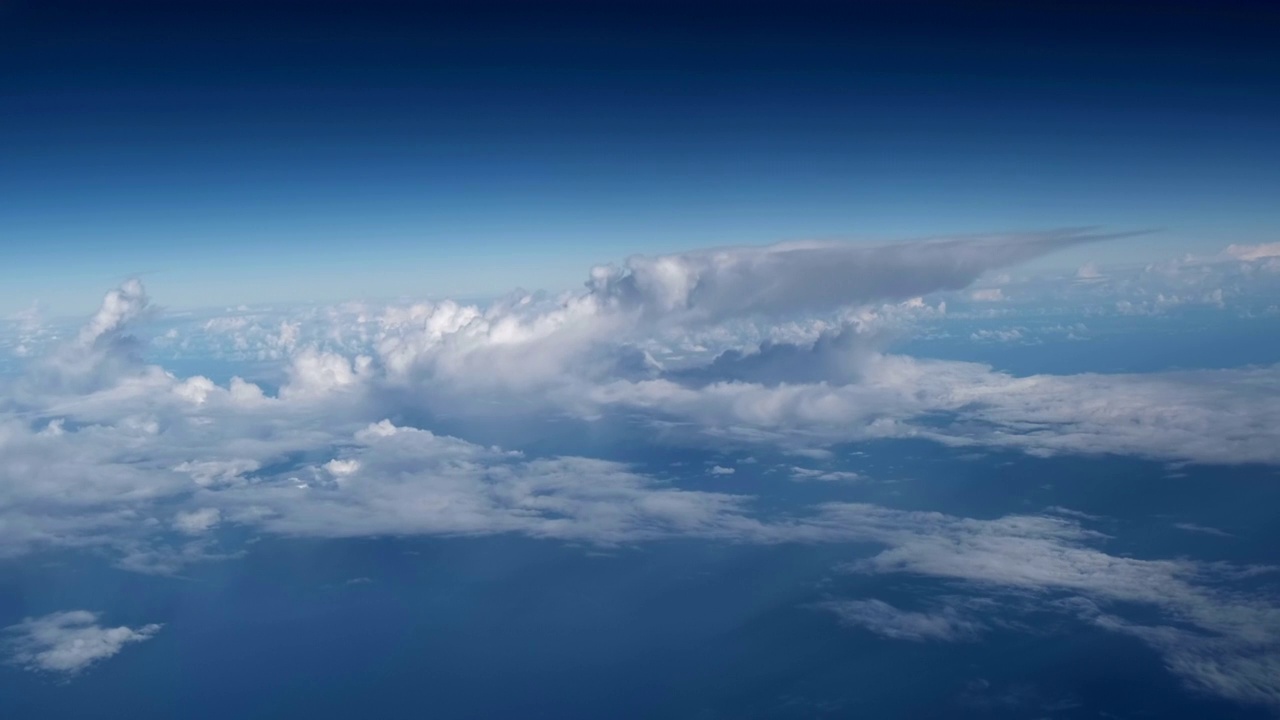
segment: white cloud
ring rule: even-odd
[[[1253,245],[1233,244],[1228,246],[1223,253],[1226,257],[1243,261],[1254,261],[1280,257],[1280,242]]]
[[[1069,613],[1097,626],[1139,637],[1164,655],[1168,668],[1192,686],[1236,701],[1280,706],[1280,618],[1280,611],[1265,592],[1249,592],[1249,579],[1276,569],[1196,562],[1188,559],[1150,560],[1109,554],[1095,547],[1107,538],[1066,517],[1023,515],[984,520],[924,512],[903,512],[869,504],[828,504],[816,524],[852,539],[880,543],[885,549],[869,558],[847,565],[848,572],[904,574],[966,583],[974,594],[999,601],[1006,614],[1021,611]],[[898,632],[910,640],[909,631],[930,628],[936,634],[951,626],[876,605],[856,605],[850,621],[887,634]],[[1157,611],[1158,616],[1142,623],[1121,619],[1115,613],[1126,604],[1140,604]],[[943,617],[964,623],[966,615],[948,609]]]
[[[799,481],[808,481],[813,480],[827,482],[857,482],[864,479],[860,474],[850,471],[821,470],[799,467],[791,467],[790,472],[792,479]]]
[[[819,603],[815,607],[834,613],[842,624],[861,628],[892,639],[916,641],[954,641],[974,639],[984,628],[980,623],[964,617],[951,608],[944,608],[937,612],[929,613],[906,611],[879,600],[870,599],[866,600],[835,600]]]
[[[790,314],[879,301],[902,301],[931,292],[963,289],[985,272],[1023,262],[1060,248],[1107,238],[1077,230],[1015,236],[974,237],[871,247],[822,243],[789,244],[758,248],[727,248],[656,257],[632,257],[624,269],[596,268],[589,283],[594,295],[619,306],[640,308],[647,315],[686,321],[713,322],[755,314]]]
[[[99,614],[82,610],[55,613],[37,618],[28,618],[4,630],[10,636],[7,646],[12,662],[29,670],[74,674],[86,669],[95,663],[116,655],[128,644],[137,643],[153,637],[162,627],[156,623],[133,628],[123,626],[110,628],[98,624]]]
[[[536,457],[411,426],[396,410],[479,413],[483,419],[617,418],[678,421],[682,438],[778,444],[783,451],[822,462],[832,457],[825,444],[872,438],[926,438],[952,445],[1010,447],[1033,453],[1121,453],[1164,460],[1280,463],[1280,368],[1270,367],[1131,375],[1015,376],[975,363],[923,360],[881,352],[873,341],[877,321],[866,308],[811,322],[790,321],[754,334],[704,323],[731,314],[725,289],[834,259],[825,251],[780,260],[788,251],[699,256],[607,275],[594,290],[556,302],[514,296],[484,311],[443,303],[367,315],[372,351],[343,354],[300,339],[290,352],[276,396],[245,380],[184,379],[138,361],[128,343],[77,344],[58,360],[69,366],[112,367],[87,384],[23,379],[0,411],[0,555],[47,547],[97,547],[114,552],[122,568],[174,573],[182,564],[227,555],[211,530],[221,522],[286,536],[476,535],[499,532],[604,545],[690,536],[744,542],[861,542],[884,548],[849,570],[948,580],[1014,606],[1030,597],[1037,608],[1073,613],[1101,627],[1139,637],[1162,653],[1172,670],[1197,687],[1245,701],[1273,702],[1277,684],[1265,674],[1274,664],[1280,620],[1270,602],[1233,583],[1255,570],[1186,560],[1141,559],[1109,554],[1098,548],[1106,539],[1070,515],[1023,515],[984,520],[855,504],[832,504],[780,518],[756,514],[748,496],[679,489],[623,463],[577,456]],[[103,628],[87,613],[23,621],[14,655],[23,666],[73,670],[152,634],[158,628]],[[869,599],[840,601],[827,608],[848,622],[894,638],[964,639],[992,622],[947,605],[912,612]],[[883,256],[867,249],[880,271],[903,262],[941,288],[965,280],[933,265],[991,266],[963,259],[991,248],[980,244],[915,245]],[[122,336],[146,294],[122,290],[89,324],[84,337]],[[788,280],[752,301],[759,312],[807,306],[816,296]],[[793,468],[793,480],[855,481],[851,472]],[[1147,605],[1161,617],[1139,624],[1116,616],[1126,602]],[[688,364],[655,360],[649,342],[686,348]],[[946,261],[917,261],[938,246]],[[924,302],[889,312],[924,312]]]
[[[226,460],[185,461],[174,467],[175,471],[189,474],[194,482],[199,486],[206,487],[240,483],[244,481],[243,475],[260,469],[260,463],[254,460],[239,458]]]
[[[1102,279],[1104,276],[1097,264],[1093,262],[1087,262],[1078,268],[1075,276],[1077,280],[1088,282]]]
[[[717,465],[711,468],[709,472],[713,475],[731,475],[735,473],[735,469],[730,467],[725,467]]]
[[[216,508],[202,508],[188,512],[180,512],[175,516],[173,524],[175,528],[181,532],[192,535],[196,535],[204,533],[216,526],[221,520],[221,512]]]
[[[832,442],[891,437],[923,437],[954,445],[985,445],[1011,447],[1042,455],[1061,453],[1124,454],[1156,459],[1228,464],[1280,462],[1280,366],[1140,374],[1034,375],[1020,378],[974,363],[914,359],[906,356],[864,353],[850,375],[806,383],[769,385],[751,382],[719,382],[696,387],[665,379],[613,382],[590,389],[590,400],[601,406],[620,405],[694,423],[710,436],[814,442]]]

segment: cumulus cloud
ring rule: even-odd
[[[518,454],[383,421],[364,428],[348,440],[350,457],[331,460],[317,468],[300,467],[286,478],[229,488],[213,496],[233,514],[251,518],[253,523],[279,534],[329,537],[426,534],[463,535],[515,532],[537,537],[579,540],[608,544],[683,535],[714,537],[737,537],[757,524],[743,515],[745,497],[674,489],[632,471],[625,464],[579,457],[526,458]]]
[[[173,523],[175,528],[181,532],[192,535],[197,535],[207,532],[220,522],[221,514],[217,508],[203,508],[188,512],[181,512],[176,515]]]
[[[617,461],[571,455],[535,456],[433,431],[398,417],[434,398],[470,399],[472,411],[521,418],[626,418],[632,431],[677,421],[685,437],[779,444],[786,452],[825,460],[827,444],[873,438],[925,438],[952,445],[1010,447],[1033,453],[1122,453],[1165,460],[1280,463],[1274,429],[1280,425],[1280,371],[1273,367],[1128,375],[1016,376],[976,363],[924,360],[884,352],[866,339],[877,334],[867,308],[752,336],[753,346],[740,345],[741,335],[704,324],[726,313],[718,293],[666,277],[665,269],[630,291],[609,283],[559,303],[508,298],[485,312],[447,304],[373,315],[372,351],[346,354],[303,343],[292,349],[277,393],[238,378],[221,385],[201,377],[183,378],[136,360],[85,385],[27,383],[0,413],[0,551],[11,556],[43,547],[106,547],[130,570],[173,572],[184,563],[225,556],[214,528],[231,525],[291,537],[512,534],[594,544],[625,544],[681,536],[759,543],[810,542],[873,543],[883,549],[846,567],[848,571],[948,580],[1017,611],[1023,602],[1138,638],[1160,651],[1172,671],[1202,690],[1249,702],[1276,703],[1277,612],[1265,598],[1235,584],[1258,570],[1189,560],[1141,559],[1104,553],[1105,537],[1071,514],[976,519],[858,504],[829,504],[780,517],[759,513],[748,496],[681,489]],[[13,657],[23,666],[72,672],[156,633],[158,627],[102,628],[94,614],[79,612],[24,621],[13,628]],[[908,611],[875,599],[833,600],[825,607],[845,623],[904,640],[962,640],[991,623],[948,603]],[[122,288],[76,338],[85,358],[130,357],[118,342],[145,307],[145,293]],[[759,266],[804,267],[813,259],[703,260],[688,264],[712,286],[732,287]],[[456,378],[512,377],[525,366],[542,384],[480,384],[490,392],[443,394]],[[699,344],[683,367],[668,353],[660,363],[640,345],[642,324],[652,323],[651,341]],[[854,472],[793,467],[786,475],[795,480],[856,481]],[[803,292],[792,306],[784,282],[755,309],[807,307]],[[1153,608],[1160,618],[1135,623],[1119,612],[1133,602]],[[648,314],[664,302],[683,329],[675,335]],[[944,265],[973,251],[943,244]],[[910,301],[892,312],[923,312],[927,303]]]
[[[1085,524],[1091,518],[1063,513],[978,519],[857,504],[830,504],[772,516],[744,495],[683,489],[622,462],[570,453],[524,454],[519,445],[436,428],[434,418],[475,415],[494,436],[506,424],[537,429],[554,421],[595,429],[615,424],[682,442],[771,446],[819,467],[783,467],[782,481],[857,482],[862,474],[823,467],[836,443],[883,438],[921,438],[954,446],[1014,448],[1031,454],[1106,453],[1201,463],[1280,463],[1280,366],[1138,374],[1014,375],[983,364],[915,358],[886,351],[885,338],[904,323],[945,320],[948,311],[935,292],[965,292],[984,273],[1102,236],[1081,231],[1020,236],[954,239],[876,247],[815,243],[709,250],[646,259],[594,270],[585,289],[559,297],[517,292],[485,308],[448,301],[310,309],[295,317],[260,309],[197,318],[201,333],[167,333],[157,346],[206,354],[219,341],[230,358],[272,360],[280,386],[179,376],[142,360],[139,323],[150,315],[146,291],[134,280],[107,294],[98,312],[0,395],[0,557],[46,548],[91,547],[112,553],[122,568],[172,573],[185,564],[235,554],[220,545],[223,527],[287,536],[332,537],[516,533],[531,537],[607,545],[692,537],[756,543],[811,542],[873,543],[882,549],[845,570],[947,581],[1009,608],[1066,613],[1150,644],[1186,682],[1228,698],[1276,704],[1277,610],[1240,580],[1258,570],[1189,560],[1142,559],[1104,553],[1105,536]],[[12,655],[23,667],[74,672],[156,633],[158,626],[103,628],[95,614],[77,611],[26,620],[10,629]],[[830,600],[822,607],[844,622],[891,638],[946,641],[970,639],[995,622],[949,602],[911,610],[867,598]],[[1210,294],[1226,265],[1265,275],[1270,250],[1234,248],[1208,265],[1189,262],[1142,271],[1180,289],[1165,296],[1134,290],[1137,303]],[[1015,341],[1032,331],[1011,324],[1006,331],[964,330],[961,339]],[[1119,613],[1135,602],[1160,616],[1137,624]],[[1110,272],[1103,283],[1069,283],[1090,293],[1114,291]],[[1239,287],[1228,282],[1216,300],[1228,303]],[[714,476],[736,472],[729,463],[707,467]],[[979,310],[1003,313],[1012,302]]]
[[[127,645],[150,639],[161,629],[161,625],[149,624],[134,628],[124,626],[106,627],[99,624],[99,614],[83,610],[76,610],[56,613],[36,618],[28,618],[4,630],[8,637],[7,648],[12,662],[29,670],[69,674],[76,674],[103,660],[115,656]]]
[[[82,392],[103,387],[112,383],[119,377],[139,370],[142,365],[140,357],[141,343],[134,333],[136,324],[150,315],[150,301],[140,280],[131,279],[105,295],[99,309],[80,329],[74,338],[65,341],[31,368],[31,392],[52,389],[74,392]]]
[[[81,330],[77,339],[79,344],[84,347],[90,347],[118,340],[127,330],[129,324],[141,317],[149,305],[149,300],[141,282],[136,279],[129,279],[118,288],[107,293],[98,311]]]
[[[965,286],[986,271],[1101,236],[1076,231],[1025,236],[931,241],[880,247],[821,244],[722,249],[631,260],[622,269],[596,271],[586,291],[555,298],[518,292],[483,309],[447,301],[383,307],[353,304],[313,312],[317,326],[253,310],[246,322],[200,320],[203,327],[242,334],[261,325],[269,351],[279,355],[283,380],[275,394],[237,377],[222,385],[201,377],[182,378],[139,359],[136,327],[151,306],[142,285],[134,280],[107,294],[100,308],[62,349],[31,362],[31,373],[11,387],[0,429],[0,555],[47,546],[113,545],[132,557],[157,556],[146,540],[155,524],[196,536],[220,523],[241,523],[293,533],[514,532],[615,542],[676,532],[747,533],[746,498],[676,490],[636,474],[624,465],[583,457],[529,458],[425,430],[433,416],[473,413],[491,427],[569,417],[579,423],[624,419],[631,429],[679,422],[683,441],[770,443],[821,458],[832,443],[879,438],[926,438],[952,445],[1012,447],[1031,453],[1120,453],[1166,460],[1224,463],[1280,462],[1280,371],[1273,367],[1140,375],[1012,376],[975,363],[922,360],[882,351],[885,319],[941,317],[944,309],[916,295]],[[792,479],[854,481],[850,472],[794,470]],[[819,317],[786,315],[808,309],[828,313]],[[417,417],[423,422],[388,423],[389,417]]]
[[[1102,279],[1104,276],[1098,265],[1093,262],[1087,262],[1078,268],[1075,276],[1078,281],[1085,282],[1092,282]]]
[[[183,378],[139,360],[135,324],[149,314],[147,292],[134,280],[111,292],[73,340],[48,358],[33,359],[30,375],[11,387],[0,431],[0,555],[43,546],[146,546],[147,520],[193,535],[215,523],[249,523],[303,534],[332,521],[336,533],[475,532],[504,531],[616,541],[690,529],[652,510],[681,508],[704,533],[743,523],[744,498],[680,492],[634,474],[627,467],[586,458],[520,458],[484,445],[380,422],[387,417],[476,414],[490,427],[568,417],[584,422],[623,417],[631,428],[680,422],[684,441],[769,443],[822,458],[828,444],[878,438],[926,438],[953,445],[1013,447],[1032,453],[1120,453],[1166,460],[1224,463],[1280,462],[1280,371],[1273,367],[1140,375],[1012,376],[979,364],[917,359],[880,350],[885,318],[938,317],[944,312],[914,294],[966,285],[985,271],[1100,236],[1065,231],[1031,236],[932,241],[875,248],[825,244],[722,249],[630,261],[625,268],[596,272],[586,291],[557,299],[517,293],[483,309],[445,301],[379,308],[357,303],[315,312],[328,329],[262,314],[272,352],[281,352],[283,382],[275,395],[238,377],[220,385],[200,376]],[[797,480],[855,480],[848,472],[795,470]],[[571,472],[594,478],[605,497],[556,478]],[[755,320],[747,316],[822,309],[827,316]],[[472,509],[468,522],[449,522],[439,504]],[[528,507],[512,489],[544,487]],[[244,333],[257,321],[214,323]],[[630,510],[604,513],[605,499]],[[846,306],[906,298],[883,306]],[[400,454],[417,458],[397,466]]]

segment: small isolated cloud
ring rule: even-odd
[[[733,468],[716,465],[711,468],[709,472],[713,475],[731,475],[735,473],[735,469]]]
[[[1231,244],[1223,252],[1224,256],[1243,261],[1252,261],[1280,257],[1280,242],[1253,245]]]
[[[1007,329],[983,329],[972,332],[969,339],[982,342],[1017,342],[1023,340],[1024,336],[1021,328],[1014,327]]]
[[[127,645],[150,639],[162,628],[160,624],[150,624],[135,628],[122,626],[110,628],[98,624],[99,614],[83,610],[76,610],[56,613],[37,618],[28,618],[4,630],[10,637],[7,643],[11,662],[28,670],[70,674],[76,674],[96,663],[114,656]]]
[[[791,479],[798,481],[850,482],[856,482],[864,479],[858,473],[850,471],[843,471],[821,470],[799,467],[791,467]]]
[[[945,608],[935,613],[916,612],[903,610],[876,599],[863,600],[842,600],[819,603],[817,607],[835,614],[843,625],[859,627],[888,638],[920,642],[927,641],[954,641],[975,639],[984,628],[980,623],[966,618],[951,608]]]
[[[176,515],[173,524],[175,529],[185,534],[194,535],[205,533],[217,525],[221,519],[221,512],[215,508],[202,508],[189,512],[181,512]]]
[[[1209,535],[1226,538],[1235,537],[1234,535],[1219,529],[1188,522],[1176,523],[1174,527],[1183,531]]]
[[[329,461],[323,468],[336,478],[344,478],[355,474],[360,468],[360,464],[358,461],[349,459],[345,460],[339,459]]]
[[[1055,516],[1008,516],[992,520],[954,517],[938,513],[908,512],[870,505],[832,503],[824,507],[830,524],[851,538],[877,542],[885,546],[881,552],[844,568],[852,573],[893,574],[959,583],[973,594],[961,607],[981,603],[1002,609],[1008,615],[1050,612],[1067,614],[1099,627],[1140,638],[1163,654],[1167,667],[1192,687],[1240,702],[1280,707],[1280,615],[1267,592],[1255,593],[1238,586],[1276,568],[1115,556],[1096,547],[1106,536],[1086,528],[1068,511],[1055,507]],[[978,630],[965,624],[968,616],[955,608],[932,614],[907,613],[874,601],[838,601],[832,608],[844,621],[902,639],[950,639],[949,633]],[[1155,611],[1140,623],[1117,616],[1121,609],[1139,604]]]
[[[1076,279],[1083,282],[1089,282],[1098,280],[1104,278],[1098,266],[1092,262],[1086,262],[1077,269],[1076,275]]]

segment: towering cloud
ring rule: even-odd
[[[1065,247],[1117,237],[1078,230],[1063,230],[1033,234],[972,237],[894,244],[874,247],[829,243],[795,243],[756,248],[726,248],[655,257],[633,257],[623,269],[603,267],[594,269],[589,285],[593,294],[613,307],[638,310],[647,318],[694,322],[718,322],[755,314],[774,316],[828,310],[837,307],[885,301],[899,301],[933,292],[965,288],[987,271],[1020,263]]]

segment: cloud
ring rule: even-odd
[[[191,535],[197,535],[207,532],[218,524],[221,519],[221,512],[216,508],[203,508],[189,512],[180,512],[175,517],[173,525],[178,531]]]
[[[1249,591],[1250,579],[1277,569],[1197,562],[1189,559],[1154,560],[1112,555],[1095,547],[1108,539],[1103,534],[1085,527],[1075,518],[1044,515],[1015,515],[989,520],[957,517],[939,513],[901,511],[867,504],[838,503],[826,505],[816,524],[853,539],[879,543],[885,548],[873,556],[845,565],[846,572],[903,575],[966,583],[974,597],[997,602],[1005,614],[1054,612],[1074,616],[1099,627],[1137,637],[1162,653],[1169,669],[1194,688],[1241,702],[1280,706],[1280,619],[1280,610],[1265,592]],[[920,639],[930,631],[937,637],[953,626],[967,630],[963,613],[943,611],[944,622],[863,601],[838,601],[858,603],[845,620],[892,637],[895,631],[905,639]],[[1140,623],[1120,618],[1118,610],[1135,603],[1158,613]]]
[[[1280,372],[1275,367],[1140,375],[1012,376],[975,363],[922,360],[882,351],[886,324],[945,314],[913,293],[963,286],[987,270],[1102,236],[1061,232],[1025,236],[934,241],[877,247],[823,244],[721,249],[629,261],[625,268],[595,273],[586,291],[555,298],[518,292],[484,309],[446,301],[382,307],[354,304],[308,310],[309,323],[252,309],[244,322],[194,318],[199,327],[243,334],[261,326],[264,357],[278,357],[278,392],[236,377],[221,385],[199,376],[182,378],[140,359],[137,323],[150,315],[146,291],[134,280],[107,294],[99,311],[51,357],[32,359],[31,374],[10,386],[0,419],[0,555],[13,555],[41,547],[111,546],[124,557],[161,559],[133,566],[168,567],[184,558],[219,554],[204,544],[169,553],[151,545],[156,525],[199,536],[217,524],[241,524],[293,534],[517,532],[611,543],[681,533],[724,535],[756,533],[746,497],[672,489],[621,464],[577,456],[526,458],[492,446],[426,431],[437,417],[474,417],[491,433],[557,421],[625,423],[630,431],[679,422],[684,442],[776,444],[785,452],[825,459],[833,443],[880,438],[925,438],[950,445],[1012,447],[1031,453],[1118,453],[1165,460],[1225,463],[1280,462]],[[845,472],[797,470],[792,479],[855,480]],[[755,317],[807,309],[828,313],[820,317]],[[813,281],[837,270],[848,275],[824,284]],[[906,302],[848,307],[906,297]]]
[[[883,352],[871,340],[879,331],[867,308],[750,336],[756,346],[742,346],[743,325],[705,326],[716,304],[678,302],[664,323],[649,317],[644,292],[638,305],[611,307],[590,292],[562,302],[508,299],[481,313],[448,304],[377,314],[371,352],[341,353],[301,342],[288,353],[278,394],[239,378],[220,385],[202,377],[183,378],[133,359],[87,384],[27,382],[0,410],[0,554],[13,555],[47,547],[96,547],[113,552],[122,568],[172,573],[186,563],[228,556],[215,526],[300,537],[516,534],[607,546],[688,537],[752,543],[816,542],[873,543],[882,549],[847,566],[846,571],[946,580],[1012,612],[1058,612],[1142,640],[1160,652],[1171,669],[1192,686],[1246,702],[1275,703],[1274,666],[1280,622],[1273,604],[1242,582],[1260,569],[1180,559],[1142,559],[1104,553],[1105,537],[1072,514],[1022,515],[980,519],[848,503],[826,504],[780,516],[758,511],[750,496],[681,489],[621,462],[569,454],[534,455],[431,431],[425,400],[447,398],[488,419],[627,419],[629,433],[678,421],[684,439],[778,445],[783,451],[820,460],[832,455],[823,445],[869,438],[925,438],[950,445],[1008,447],[1031,453],[1120,453],[1160,459],[1226,463],[1279,462],[1280,369],[1269,367],[1127,375],[1016,376],[974,363],[920,359]],[[22,666],[73,671],[156,633],[159,627],[101,628],[94,614],[76,611],[14,625],[13,655]],[[903,640],[961,640],[996,624],[951,602],[910,611],[867,598],[830,601],[826,609],[849,624]],[[88,323],[86,358],[132,357],[106,338],[125,335],[146,294],[123,291]],[[682,368],[668,353],[660,363],[643,343],[700,344]],[[858,480],[847,471],[793,468],[793,480]],[[1119,614],[1129,604],[1145,605],[1156,614],[1138,623]],[[514,382],[523,366],[531,369],[534,384]],[[708,277],[739,277],[718,265]]]
[[[683,489],[629,465],[576,450],[526,455],[517,432],[554,432],[571,448],[623,426],[628,437],[749,448],[761,444],[820,465],[836,443],[885,438],[925,439],[952,446],[1010,448],[1037,455],[1114,453],[1166,461],[1280,464],[1280,366],[1135,374],[1016,375],[977,363],[923,359],[887,352],[886,339],[906,325],[946,320],[946,303],[928,293],[965,291],[983,274],[1060,248],[1103,238],[1093,233],[1061,232],[870,247],[819,243],[717,249],[627,261],[622,267],[596,269],[584,290],[559,296],[517,292],[485,308],[448,301],[377,306],[361,303],[297,311],[243,310],[190,320],[200,332],[166,332],[155,347],[207,357],[270,360],[271,383],[184,377],[143,361],[140,322],[150,317],[148,295],[135,280],[107,294],[98,312],[48,356],[30,358],[29,373],[0,393],[0,557],[50,548],[95,548],[130,570],[173,573],[188,563],[232,556],[218,527],[295,537],[514,534],[600,546],[689,537],[752,543],[820,542],[874,544],[880,549],[844,570],[946,582],[1009,612],[1057,612],[1148,643],[1188,684],[1225,697],[1277,705],[1277,610],[1248,580],[1262,569],[1178,559],[1143,559],[1104,552],[1108,538],[1069,511],[979,519],[845,502],[795,509],[782,517],[747,495]],[[77,611],[26,620],[10,629],[14,659],[25,667],[72,672],[155,634],[159,626],[102,628],[95,614]],[[1229,248],[1226,257],[1147,269],[1131,291],[1135,307],[1171,309],[1188,297],[1231,304],[1245,278],[1267,277],[1268,250]],[[823,604],[844,623],[903,640],[964,641],[999,623],[961,603],[932,601],[914,610],[863,597]],[[844,470],[791,467],[780,476],[798,481],[855,482],[863,476]],[[1104,283],[1062,282],[1082,293],[1115,293],[1124,280],[1109,272]],[[963,330],[957,338],[1015,341],[1022,324],[1009,331]],[[1152,611],[1141,623],[1120,615],[1132,603]],[[707,470],[718,476],[735,472],[729,463]],[[980,312],[1012,313],[1009,302]]]
[[[295,468],[287,476],[228,488],[205,498],[223,504],[229,517],[245,517],[247,521],[279,534],[333,537],[424,534],[465,535],[515,532],[532,536],[611,544],[675,536],[736,537],[757,525],[743,514],[746,497],[667,488],[619,463],[579,457],[525,458],[521,455],[383,421],[366,427],[347,440],[347,457],[330,460],[320,466]]]
[[[850,471],[819,470],[799,467],[791,467],[790,472],[792,479],[799,481],[808,481],[813,480],[827,482],[858,482],[864,479],[860,474]]]
[[[107,293],[99,310],[81,330],[77,338],[78,344],[86,348],[98,346],[118,340],[127,330],[130,324],[142,316],[149,306],[149,300],[141,282],[136,279],[129,279],[118,288]]]
[[[1122,375],[1016,376],[976,363],[919,359],[881,351],[883,318],[935,312],[939,308],[920,301],[839,311],[825,318],[717,324],[644,323],[613,291],[595,290],[554,301],[529,295],[512,295],[484,311],[448,302],[383,308],[352,305],[317,313],[339,324],[324,331],[303,324],[290,331],[278,394],[236,377],[221,386],[203,377],[182,378],[138,359],[134,323],[147,316],[148,300],[140,284],[131,282],[108,294],[101,308],[54,358],[35,358],[31,375],[10,386],[0,418],[0,556],[46,547],[111,546],[129,558],[161,558],[133,566],[169,567],[183,558],[219,554],[204,545],[173,554],[151,546],[154,525],[202,535],[206,522],[250,525],[295,534],[515,532],[614,543],[678,533],[755,534],[747,497],[681,491],[635,473],[628,466],[584,457],[525,458],[491,446],[426,432],[436,414],[474,415],[490,431],[557,420],[625,422],[630,431],[680,422],[682,442],[772,444],[789,453],[825,458],[834,443],[881,438],[923,438],[954,446],[1008,447],[1034,454],[1114,453],[1172,461],[1233,464],[1280,462],[1280,367]],[[845,253],[886,272],[894,268],[974,267],[1081,239],[1069,238],[948,241],[890,249],[815,246],[792,258],[794,248],[712,251],[673,258],[720,283],[778,263],[784,274],[815,261],[806,252]],[[45,379],[48,366],[110,368],[84,383]],[[359,339],[345,354],[299,340],[321,336]],[[846,472],[796,469],[793,480],[855,480]],[[676,323],[696,306],[683,301],[669,316]],[[558,479],[573,469],[587,484]],[[272,317],[267,326],[293,328],[296,324]]]
[[[7,647],[12,662],[29,670],[71,674],[79,673],[96,663],[114,656],[127,645],[150,639],[161,629],[162,625],[150,624],[134,628],[122,626],[109,629],[98,624],[99,614],[83,610],[76,610],[56,613],[36,618],[28,618],[4,630],[9,636]]]
[[[862,628],[891,639],[918,641],[954,641],[974,639],[984,629],[980,623],[963,617],[949,607],[935,613],[904,611],[880,600],[870,599],[866,600],[835,600],[819,603],[814,607],[834,613],[844,625]]]
[[[1247,261],[1254,261],[1280,257],[1280,242],[1251,245],[1234,244],[1230,245],[1223,251],[1223,255],[1236,260]]]
[[[880,438],[927,438],[951,445],[1009,447],[1040,455],[1067,453],[1134,455],[1153,459],[1227,464],[1280,462],[1280,366],[1138,374],[1010,375],[976,363],[919,359],[871,352],[861,355],[855,367],[815,382],[769,385],[752,382],[716,382],[698,387],[668,379],[612,382],[590,389],[589,401],[603,407],[617,406],[648,411],[660,417],[692,423],[708,436],[765,439],[780,443],[831,443]]]
[[[1090,282],[1102,279],[1104,276],[1098,265],[1093,262],[1087,262],[1078,268],[1075,276],[1077,280],[1084,282]]]
[[[820,243],[788,244],[759,248],[728,248],[655,257],[633,257],[624,268],[596,268],[589,283],[592,295],[620,308],[638,308],[644,315],[686,322],[717,322],[753,314],[780,315],[818,311],[840,306],[906,300],[932,292],[963,289],[987,271],[1014,265],[1062,248],[1115,237],[1078,230],[1066,230],[1047,233],[938,240],[871,247]]]

